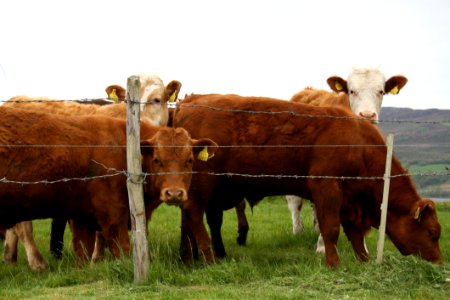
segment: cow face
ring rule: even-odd
[[[369,119],[375,122],[379,121],[378,120],[381,108],[383,97],[386,93],[398,94],[401,88],[407,83],[407,79],[402,76],[394,76],[386,81],[383,73],[377,69],[354,69],[348,77],[347,81],[339,77],[335,76],[328,78],[327,82],[331,89],[336,92],[345,92],[349,97],[350,106],[353,113],[360,117]]]
[[[180,205],[187,200],[187,194],[191,182],[194,160],[198,159],[205,161],[213,156],[218,147],[216,143],[209,139],[201,139],[197,140],[191,139],[187,131],[182,128],[162,128],[149,140],[141,142],[141,149],[143,156],[143,166],[144,172],[149,173],[147,183],[151,188],[151,192],[153,199],[157,199],[171,205]]]
[[[406,216],[389,216],[387,222],[387,233],[395,245],[403,255],[408,255],[413,254],[433,263],[442,263],[442,257],[439,245],[439,241],[441,230],[437,217],[435,205],[432,200],[426,199],[417,202]]]
[[[181,87],[181,83],[177,81],[172,81],[165,87],[161,79],[157,76],[140,74],[140,78],[141,88],[140,93],[141,111],[146,111],[147,119],[149,121],[156,126],[166,126],[168,122],[169,114],[167,103],[170,101],[176,101],[178,93]]]

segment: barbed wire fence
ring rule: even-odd
[[[47,185],[75,181],[86,181],[102,179],[106,179],[115,176],[124,176],[127,180],[127,184],[135,184],[134,179],[137,176],[144,179],[139,182],[139,184],[144,183],[147,176],[162,176],[170,174],[204,174],[212,176],[225,176],[230,177],[235,176],[253,178],[259,178],[320,179],[357,180],[383,180],[385,183],[385,190],[389,184],[389,180],[393,178],[409,176],[439,176],[450,177],[450,166],[439,172],[407,172],[403,174],[390,175],[390,171],[382,176],[336,176],[324,174],[320,175],[286,174],[248,174],[228,172],[169,172],[147,173],[138,174],[125,170],[118,170],[94,161],[96,163],[102,166],[107,172],[105,175],[73,178],[64,178],[52,179],[44,178],[32,181],[17,180],[5,177],[0,178],[0,184],[17,184],[22,185],[43,184]],[[320,119],[321,118],[341,120],[367,120],[354,116],[324,115],[319,115],[301,114],[290,111],[269,111],[228,109],[224,108],[202,105],[188,105],[181,103],[179,107],[200,108],[206,108],[212,110],[222,110],[234,113],[259,114],[277,115],[286,114],[295,117]],[[383,147],[387,148],[387,144],[377,145],[356,144],[354,145],[333,145],[219,145],[218,148],[278,148],[282,149],[303,148],[315,148],[319,147],[324,148],[359,147]],[[128,147],[125,145],[48,145],[0,144],[0,148],[52,148],[56,147],[69,148],[107,148]],[[16,100],[12,102],[21,103],[27,103],[34,102],[38,103],[59,102],[94,103],[104,99],[57,100],[38,99]],[[398,123],[443,125],[447,126],[450,124],[450,120],[416,121],[418,120],[381,120],[377,123]],[[416,144],[396,145],[396,147],[437,147],[450,148],[450,143],[443,143],[441,144]],[[148,277],[148,265],[146,270],[136,271],[138,265],[142,265],[142,261],[138,263],[135,258],[135,281],[140,281]],[[166,105],[168,104],[153,103],[128,100],[129,104],[155,104]],[[383,232],[380,233],[379,244],[378,248],[383,248],[384,238]],[[11,100],[0,100],[0,105],[4,102],[11,102]],[[381,263],[382,250],[380,256],[376,259]],[[131,199],[129,199],[130,206],[134,206]],[[167,147],[187,147],[185,146],[164,146]],[[385,166],[388,167],[388,160]],[[388,148],[388,152],[393,150]],[[382,210],[382,214],[387,212]]]
[[[228,109],[219,107],[204,105],[179,104],[180,107],[195,108],[206,108],[212,110],[220,110],[235,113],[260,114],[278,115],[287,114],[294,117],[309,118],[322,118],[342,120],[367,120],[367,119],[354,116],[342,116],[301,114],[290,111],[268,111]],[[202,172],[208,175],[217,176],[234,176],[258,178],[267,178],[271,177],[276,178],[311,179],[340,179],[344,180],[348,179],[363,180],[382,180],[385,176],[370,176],[366,177],[354,176],[336,176],[322,175],[318,176],[289,174],[247,174],[227,172],[224,173]],[[96,176],[80,178],[62,178],[54,180],[49,180],[44,178],[34,181],[17,181],[4,177],[0,179],[0,183],[16,183],[21,185],[34,184],[48,184],[75,181],[86,181],[120,175],[128,177],[131,175],[125,170],[115,170],[115,173],[101,176]],[[353,147],[386,147],[386,145],[333,145],[328,145],[219,145],[218,148],[278,148],[282,149],[297,148],[330,148]],[[9,148],[71,148],[126,148],[127,145],[34,145],[0,144],[0,148],[4,147]],[[0,100],[0,105],[7,102],[22,103],[53,103],[57,102],[64,103],[70,102],[81,103],[94,103],[103,100],[112,103],[110,100],[101,98],[88,98],[72,100],[30,99],[23,100]],[[415,124],[423,124],[446,125],[450,124],[450,120],[437,120],[429,121],[407,120],[395,119],[393,120],[379,120],[380,123]],[[423,172],[409,172],[399,175],[391,175],[390,178],[405,176],[425,177],[440,176],[445,176],[450,177],[450,165],[448,168],[439,172],[435,171]],[[394,148],[450,148],[450,143],[444,143],[440,144],[396,144]],[[185,174],[177,172],[173,173],[162,172],[160,173],[143,173],[143,177],[152,176],[157,176],[171,174]],[[133,103],[148,105],[163,104],[154,102],[144,102],[127,100]],[[183,146],[162,146],[165,147],[185,147]],[[191,174],[197,174],[200,172],[188,172]],[[104,169],[109,169],[106,165]]]

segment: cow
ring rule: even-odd
[[[109,99],[116,103],[121,103],[120,105],[106,106],[103,107],[98,105],[111,104],[103,99],[96,99],[89,101],[63,102],[51,99],[45,97],[35,98],[24,96],[17,96],[10,99],[4,105],[8,107],[18,107],[23,109],[43,111],[67,115],[75,115],[102,114],[117,117],[126,118],[126,104],[123,103],[126,97],[126,90],[119,85],[110,85],[105,90]],[[150,123],[156,126],[165,126],[169,123],[169,118],[167,105],[168,101],[176,101],[178,95],[181,88],[181,83],[173,79],[165,88],[159,76],[141,73],[139,76],[141,87],[139,94],[141,105],[141,119]],[[30,267],[35,270],[41,270],[45,269],[46,265],[37,247],[32,234],[32,224],[18,224],[6,233],[5,246],[5,250],[3,260],[10,263],[15,262],[17,257],[17,242],[19,236],[23,241],[25,246]],[[57,218],[52,220],[52,225],[50,245],[50,251],[56,258],[60,258],[62,254],[64,230],[67,221],[65,219]],[[85,105],[81,107],[78,103]],[[20,231],[20,235],[16,234]]]
[[[204,136],[212,139],[221,146],[215,153],[214,158],[205,164],[193,166],[195,172],[189,192],[189,200],[182,205],[181,257],[186,263],[196,257],[198,248],[207,263],[226,255],[220,232],[223,210],[235,207],[244,197],[252,204],[266,196],[291,194],[310,199],[315,205],[321,233],[324,239],[326,265],[331,268],[337,267],[340,263],[336,247],[341,225],[359,261],[366,261],[370,258],[364,247],[364,235],[373,227],[378,228],[380,221],[380,206],[382,200],[386,147],[382,134],[369,120],[356,120],[353,114],[340,108],[314,106],[269,98],[211,94],[207,95],[192,95],[179,102],[174,118],[174,127],[184,127],[194,137]],[[392,162],[392,170],[387,217],[387,234],[402,255],[413,254],[433,263],[443,262],[439,245],[440,229],[434,201],[420,198],[411,179],[395,157]],[[211,240],[202,221],[204,212],[210,228]]]
[[[42,218],[62,217],[73,220],[73,246],[78,261],[85,261],[85,250],[88,255],[92,254],[96,229],[99,229],[110,244],[110,249],[115,258],[122,253],[129,253],[128,227],[129,217],[126,183],[127,178],[123,172],[126,168],[125,140],[126,120],[97,115],[89,116],[62,116],[34,112],[8,107],[0,107],[0,143],[4,146],[0,150],[0,229],[10,228],[18,222]],[[217,144],[208,139],[192,140],[186,130],[163,127],[155,127],[142,121],[141,128],[142,166],[144,172],[149,174],[145,179],[145,200],[154,206],[154,202],[169,202],[174,204],[185,200],[192,174],[193,155],[201,150],[200,146],[206,146],[213,152]],[[161,172],[169,172],[165,175],[153,176]]]
[[[354,68],[346,80],[336,76],[328,77],[327,83],[333,92],[311,88],[307,88],[299,92],[292,96],[291,101],[325,107],[329,106],[334,107],[340,107],[354,113],[357,117],[370,119],[377,124],[379,117],[382,104],[383,96],[390,94],[397,95],[407,82],[407,78],[401,75],[392,76],[387,81],[384,74],[377,68]],[[305,199],[292,195],[287,195],[286,198],[291,215],[293,227],[293,233],[297,234],[303,231],[303,226],[301,218],[301,210]],[[319,235],[316,252],[321,253],[325,253],[322,237]],[[312,205],[313,213],[314,228],[318,231],[318,224],[314,209],[314,205]]]
[[[140,93],[141,111],[140,120],[156,126],[160,125],[165,126],[169,120],[169,113],[167,103],[171,98],[176,97],[181,87],[181,83],[177,81],[171,81],[165,88],[159,76],[144,74],[139,75],[141,86]],[[32,98],[24,96],[15,96],[3,104],[7,106],[33,110],[45,110],[45,112],[51,112],[59,114],[70,115],[102,114],[118,118],[126,118],[126,103],[118,103],[110,105],[98,105],[92,104],[80,105],[74,102],[48,101],[34,102],[40,98]]]

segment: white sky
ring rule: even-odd
[[[386,97],[383,106],[450,109],[450,0],[310,0],[229,0],[225,1],[199,0],[174,1],[170,0],[111,0],[107,1],[85,0],[68,1],[52,0],[0,1],[0,99],[5,100],[15,95],[42,96],[65,99],[96,98],[105,96],[104,88],[111,84],[125,85],[128,76],[144,72],[159,75],[165,83],[175,79],[183,83],[181,97],[186,93],[234,93],[244,95],[267,96],[285,99],[307,86],[327,89],[326,80],[331,74],[346,78],[353,66],[378,66],[388,77],[398,74],[404,75],[410,80],[399,95]]]

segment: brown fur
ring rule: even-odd
[[[340,93],[331,92],[323,90],[320,90],[308,87],[292,96],[290,101],[324,107],[330,106],[335,107],[340,107],[344,109],[351,110],[348,95],[342,92]]]
[[[183,205],[182,240],[182,258],[188,261],[194,254],[188,243],[195,240],[207,261],[214,260],[214,255],[211,251],[211,242],[203,223],[202,212],[206,210],[207,220],[211,230],[212,244],[216,253],[225,254],[220,234],[221,218],[222,211],[236,206],[244,197],[250,202],[259,200],[266,196],[292,194],[310,199],[315,203],[321,231],[325,244],[327,266],[334,267],[340,263],[336,247],[341,224],[358,258],[363,261],[369,259],[364,247],[363,238],[368,229],[379,226],[383,180],[360,180],[283,178],[282,175],[319,176],[341,176],[382,177],[384,173],[386,151],[384,139],[377,128],[368,121],[354,120],[350,112],[337,108],[325,108],[260,97],[242,97],[235,95],[193,95],[180,102],[174,118],[174,125],[187,129],[193,137],[207,136],[215,140],[219,145],[250,146],[270,145],[279,147],[221,147],[216,153],[215,158],[205,165],[195,167],[196,171],[258,175],[265,174],[273,177],[195,175],[189,193],[189,201]],[[405,176],[392,178],[389,198],[387,234],[403,255],[414,254],[433,262],[441,262],[442,258],[439,246],[440,228],[434,204],[431,200],[420,199],[410,178]],[[394,157],[391,175],[400,175],[406,172]],[[238,111],[287,112],[274,114],[237,112]],[[414,218],[414,212],[418,209],[424,213],[419,221]],[[342,147],[310,147],[310,145],[345,145]],[[348,147],[355,144],[368,146]],[[219,107],[212,109],[206,107]]]

